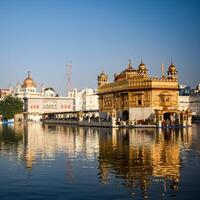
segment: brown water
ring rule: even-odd
[[[190,128],[180,129],[120,129],[94,128],[88,128],[59,125],[53,125],[31,124],[26,125],[20,124],[16,124],[13,126],[0,126],[0,199],[90,199],[142,199],[146,198],[155,199],[199,199],[200,157],[200,125],[194,125]]]

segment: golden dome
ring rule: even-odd
[[[175,65],[171,62],[170,66],[168,68],[168,76],[171,77],[175,77],[177,73],[177,70]]]
[[[177,70],[175,65],[174,65],[172,62],[168,68],[168,75],[173,76],[177,74]]]
[[[146,66],[142,61],[138,67],[139,70],[146,70]]]
[[[103,71],[103,69],[100,75],[101,76],[106,76],[106,75]]]
[[[173,63],[171,63],[168,69],[168,71],[173,72],[177,72],[176,67]]]
[[[103,71],[103,69],[101,73],[97,78],[98,80],[98,86],[101,86],[107,83],[108,81],[108,75],[106,75]]]
[[[98,78],[99,80],[103,78],[107,78],[108,77],[107,73],[106,75],[102,69],[102,73],[101,71],[100,75],[98,75]]]
[[[22,88],[23,86],[23,88],[32,87],[36,87],[36,84],[30,76],[30,74],[28,71],[28,76],[23,82]]]
[[[138,71],[141,73],[147,73],[147,68],[145,64],[144,65],[143,61],[141,57],[141,62],[139,66],[138,67]]]

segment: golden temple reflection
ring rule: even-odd
[[[181,155],[181,148],[187,148],[191,145],[192,139],[191,127],[183,130],[184,129],[168,129],[164,130],[160,129],[127,129],[119,130],[113,129],[112,137],[107,133],[102,133],[99,137],[100,146],[99,155],[99,172],[102,183],[109,183],[111,174],[115,173],[117,178],[124,178],[126,187],[139,187],[145,191],[150,187],[150,179],[153,177],[162,182],[165,192],[166,190],[166,180],[170,181],[170,188],[177,190],[180,177]]]
[[[118,129],[114,128],[112,130],[112,144],[113,148],[116,148],[117,144],[117,130]]]
[[[64,153],[66,156],[66,165],[60,167],[66,167],[69,177],[73,178],[73,164],[70,162],[80,156],[83,159],[98,161],[98,177],[103,184],[110,184],[114,176],[117,182],[123,181],[125,186],[129,188],[140,188],[144,195],[148,197],[148,190],[151,186],[151,181],[159,181],[163,187],[163,191],[167,191],[169,187],[174,190],[178,190],[178,185],[180,178],[180,172],[182,163],[181,154],[184,150],[188,150],[193,142],[192,128],[178,129],[155,129],[151,128],[145,129],[120,129],[98,128],[86,128],[73,126],[53,125],[30,123],[26,125],[18,123],[13,126],[4,127],[0,126],[0,147],[5,154],[9,155],[11,151],[9,149],[15,148],[18,159],[22,160],[26,168],[30,171],[39,160],[45,161],[54,160],[59,153]],[[9,136],[14,142],[8,144],[6,143],[8,135],[4,134],[4,129],[9,129]]]

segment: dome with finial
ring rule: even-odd
[[[176,68],[176,66],[172,63],[171,63],[168,69],[168,70],[173,72],[177,71]]]
[[[141,58],[141,62],[139,66],[138,65],[138,69],[142,71],[142,70],[146,70],[146,65],[144,64],[142,59]]]
[[[126,70],[124,71],[132,71],[133,69],[132,65],[133,66],[130,58],[128,61],[128,66]]]
[[[36,87],[36,84],[33,80],[30,75],[30,72],[28,72],[28,76],[23,82],[23,83],[22,87],[24,88],[31,87]]]
[[[177,72],[176,66],[171,62],[170,66],[168,68],[168,75],[175,75]]]
[[[132,77],[137,75],[137,69],[134,69],[131,62],[131,59],[128,60],[128,65],[125,70],[124,69],[121,73],[117,74],[114,75],[114,80],[117,81],[123,80],[126,79],[130,79]]]
[[[107,83],[108,81],[108,75],[103,72],[103,69],[100,75],[99,74],[97,78],[98,82],[98,86],[101,86]]]
[[[141,74],[147,74],[147,70],[148,71],[146,66],[143,62],[142,58],[141,57],[141,62],[138,67],[138,72]]]
[[[103,70],[102,68],[102,71],[100,75],[101,76],[106,76],[106,75]]]

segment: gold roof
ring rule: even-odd
[[[147,69],[145,64],[141,61],[140,65],[138,67],[139,70],[146,70]]]
[[[147,69],[145,64],[141,61],[140,66],[139,64],[138,69],[134,69],[132,66],[131,60],[129,59],[128,67],[119,74],[115,74],[114,78],[115,76],[115,79],[113,80],[117,81],[126,79],[130,79],[134,77],[141,77],[141,72],[143,72],[147,73]]]
[[[176,67],[173,63],[171,63],[168,69],[168,71],[173,72],[177,72]]]
[[[23,82],[23,83],[22,87],[24,88],[31,87],[36,87],[36,84],[33,80],[30,75],[30,72],[28,72],[28,76]]]
[[[143,58],[141,56],[141,62],[138,67],[139,72],[147,72],[147,68],[143,61]]]
[[[101,73],[98,77],[98,81],[99,80],[103,78],[108,78],[108,75],[104,73],[103,69]]]

